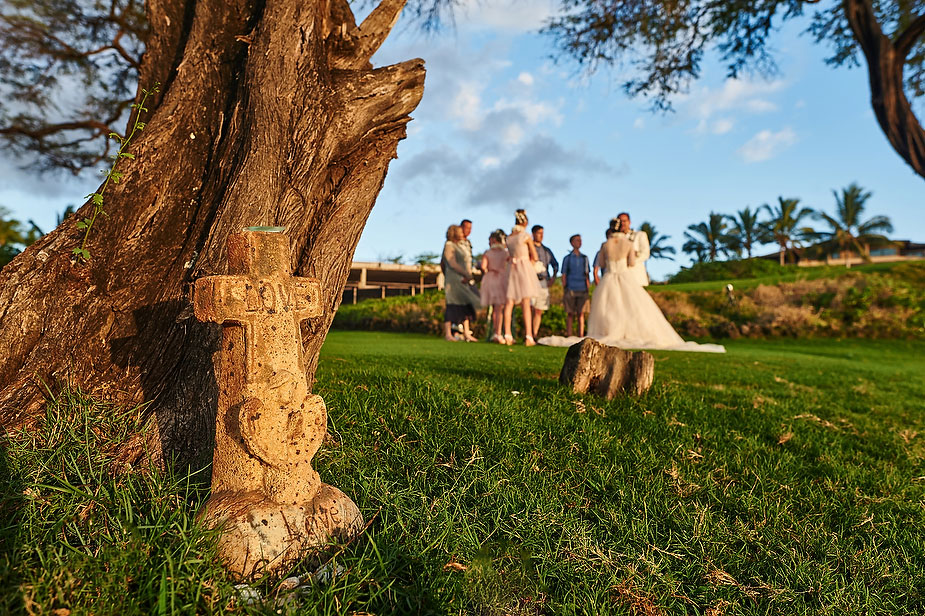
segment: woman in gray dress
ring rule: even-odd
[[[452,325],[462,324],[465,341],[476,341],[477,339],[472,335],[469,324],[476,316],[474,306],[479,304],[478,297],[469,282],[473,280],[472,265],[468,258],[468,252],[463,244],[464,236],[461,226],[451,225],[447,230],[442,259],[445,281],[446,304],[444,326],[444,338],[449,341],[455,341],[452,331]]]

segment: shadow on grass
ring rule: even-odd
[[[0,589],[0,613],[9,614],[21,612],[24,607],[18,593],[11,592],[19,587],[22,579],[18,569],[18,560],[17,547],[22,541],[23,508],[25,505],[23,477],[14,468],[10,455],[10,437],[5,429],[0,436],[0,511]]]

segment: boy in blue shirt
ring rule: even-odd
[[[574,234],[569,240],[573,250],[562,260],[561,274],[564,292],[563,297],[563,302],[566,313],[567,336],[572,337],[574,319],[577,315],[579,325],[579,336],[584,338],[585,322],[585,314],[589,311],[590,265],[588,257],[580,252],[582,243],[580,234]]]

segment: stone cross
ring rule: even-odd
[[[362,526],[362,516],[354,503],[339,490],[323,483],[310,464],[326,433],[326,407],[321,397],[310,393],[306,377],[300,325],[302,320],[323,315],[319,280],[291,276],[289,240],[280,228],[252,228],[229,236],[227,246],[229,275],[204,277],[196,281],[193,298],[195,316],[200,320],[223,325],[220,359],[217,363],[219,394],[212,476],[212,494],[206,506],[206,521],[224,528],[219,544],[220,555],[230,570],[244,577],[280,570],[301,557],[305,551],[327,544],[333,538],[348,538]]]

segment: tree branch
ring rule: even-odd
[[[847,21],[866,58],[871,92],[871,104],[879,124],[896,152],[921,176],[925,177],[925,130],[914,113],[904,90],[903,73],[905,58],[899,51],[905,46],[908,51],[922,32],[925,22],[922,17],[916,18],[894,43],[883,31],[876,17],[871,0],[842,0]]]
[[[108,48],[114,50],[134,68],[137,70],[140,68],[140,61],[136,58],[130,55],[120,43],[119,41],[124,34],[126,30],[120,29],[114,38],[111,44]]]
[[[425,71],[422,60],[411,60],[359,74],[351,72],[343,73],[338,81],[338,89],[344,106],[351,111],[344,116],[345,120],[342,127],[344,137],[341,144],[342,149],[351,149],[357,141],[372,133],[396,122],[408,122],[408,116],[415,108],[423,95]]]
[[[910,25],[897,37],[894,46],[895,51],[904,63],[915,42],[925,31],[925,13],[914,19]]]
[[[385,41],[398,19],[407,0],[381,0],[380,4],[369,14],[358,28],[345,21],[339,29],[334,22],[330,35],[333,40],[333,53],[330,61],[333,68],[344,70],[357,70],[371,67],[370,59]],[[332,14],[332,23],[337,15]],[[335,6],[332,2],[332,12]]]
[[[398,19],[406,3],[406,0],[382,0],[378,6],[374,9],[360,25],[360,40],[357,46],[356,51],[358,56],[368,60],[372,57],[385,41]]]
[[[111,43],[89,50],[81,50],[71,45],[48,31],[38,27],[29,19],[13,19],[4,15],[0,15],[0,19],[11,27],[24,31],[39,40],[43,39],[54,44],[58,49],[57,58],[87,58],[111,50],[115,51],[132,66],[137,69],[139,68],[139,61],[128,53],[119,41],[125,33],[125,29],[121,28],[116,34]]]
[[[0,135],[18,135],[28,137],[35,140],[40,140],[53,134],[64,131],[73,130],[90,130],[94,131],[98,134],[107,134],[113,131],[104,123],[92,120],[85,120],[47,125],[40,128],[32,129],[20,126],[13,125],[5,127],[0,127]]]

